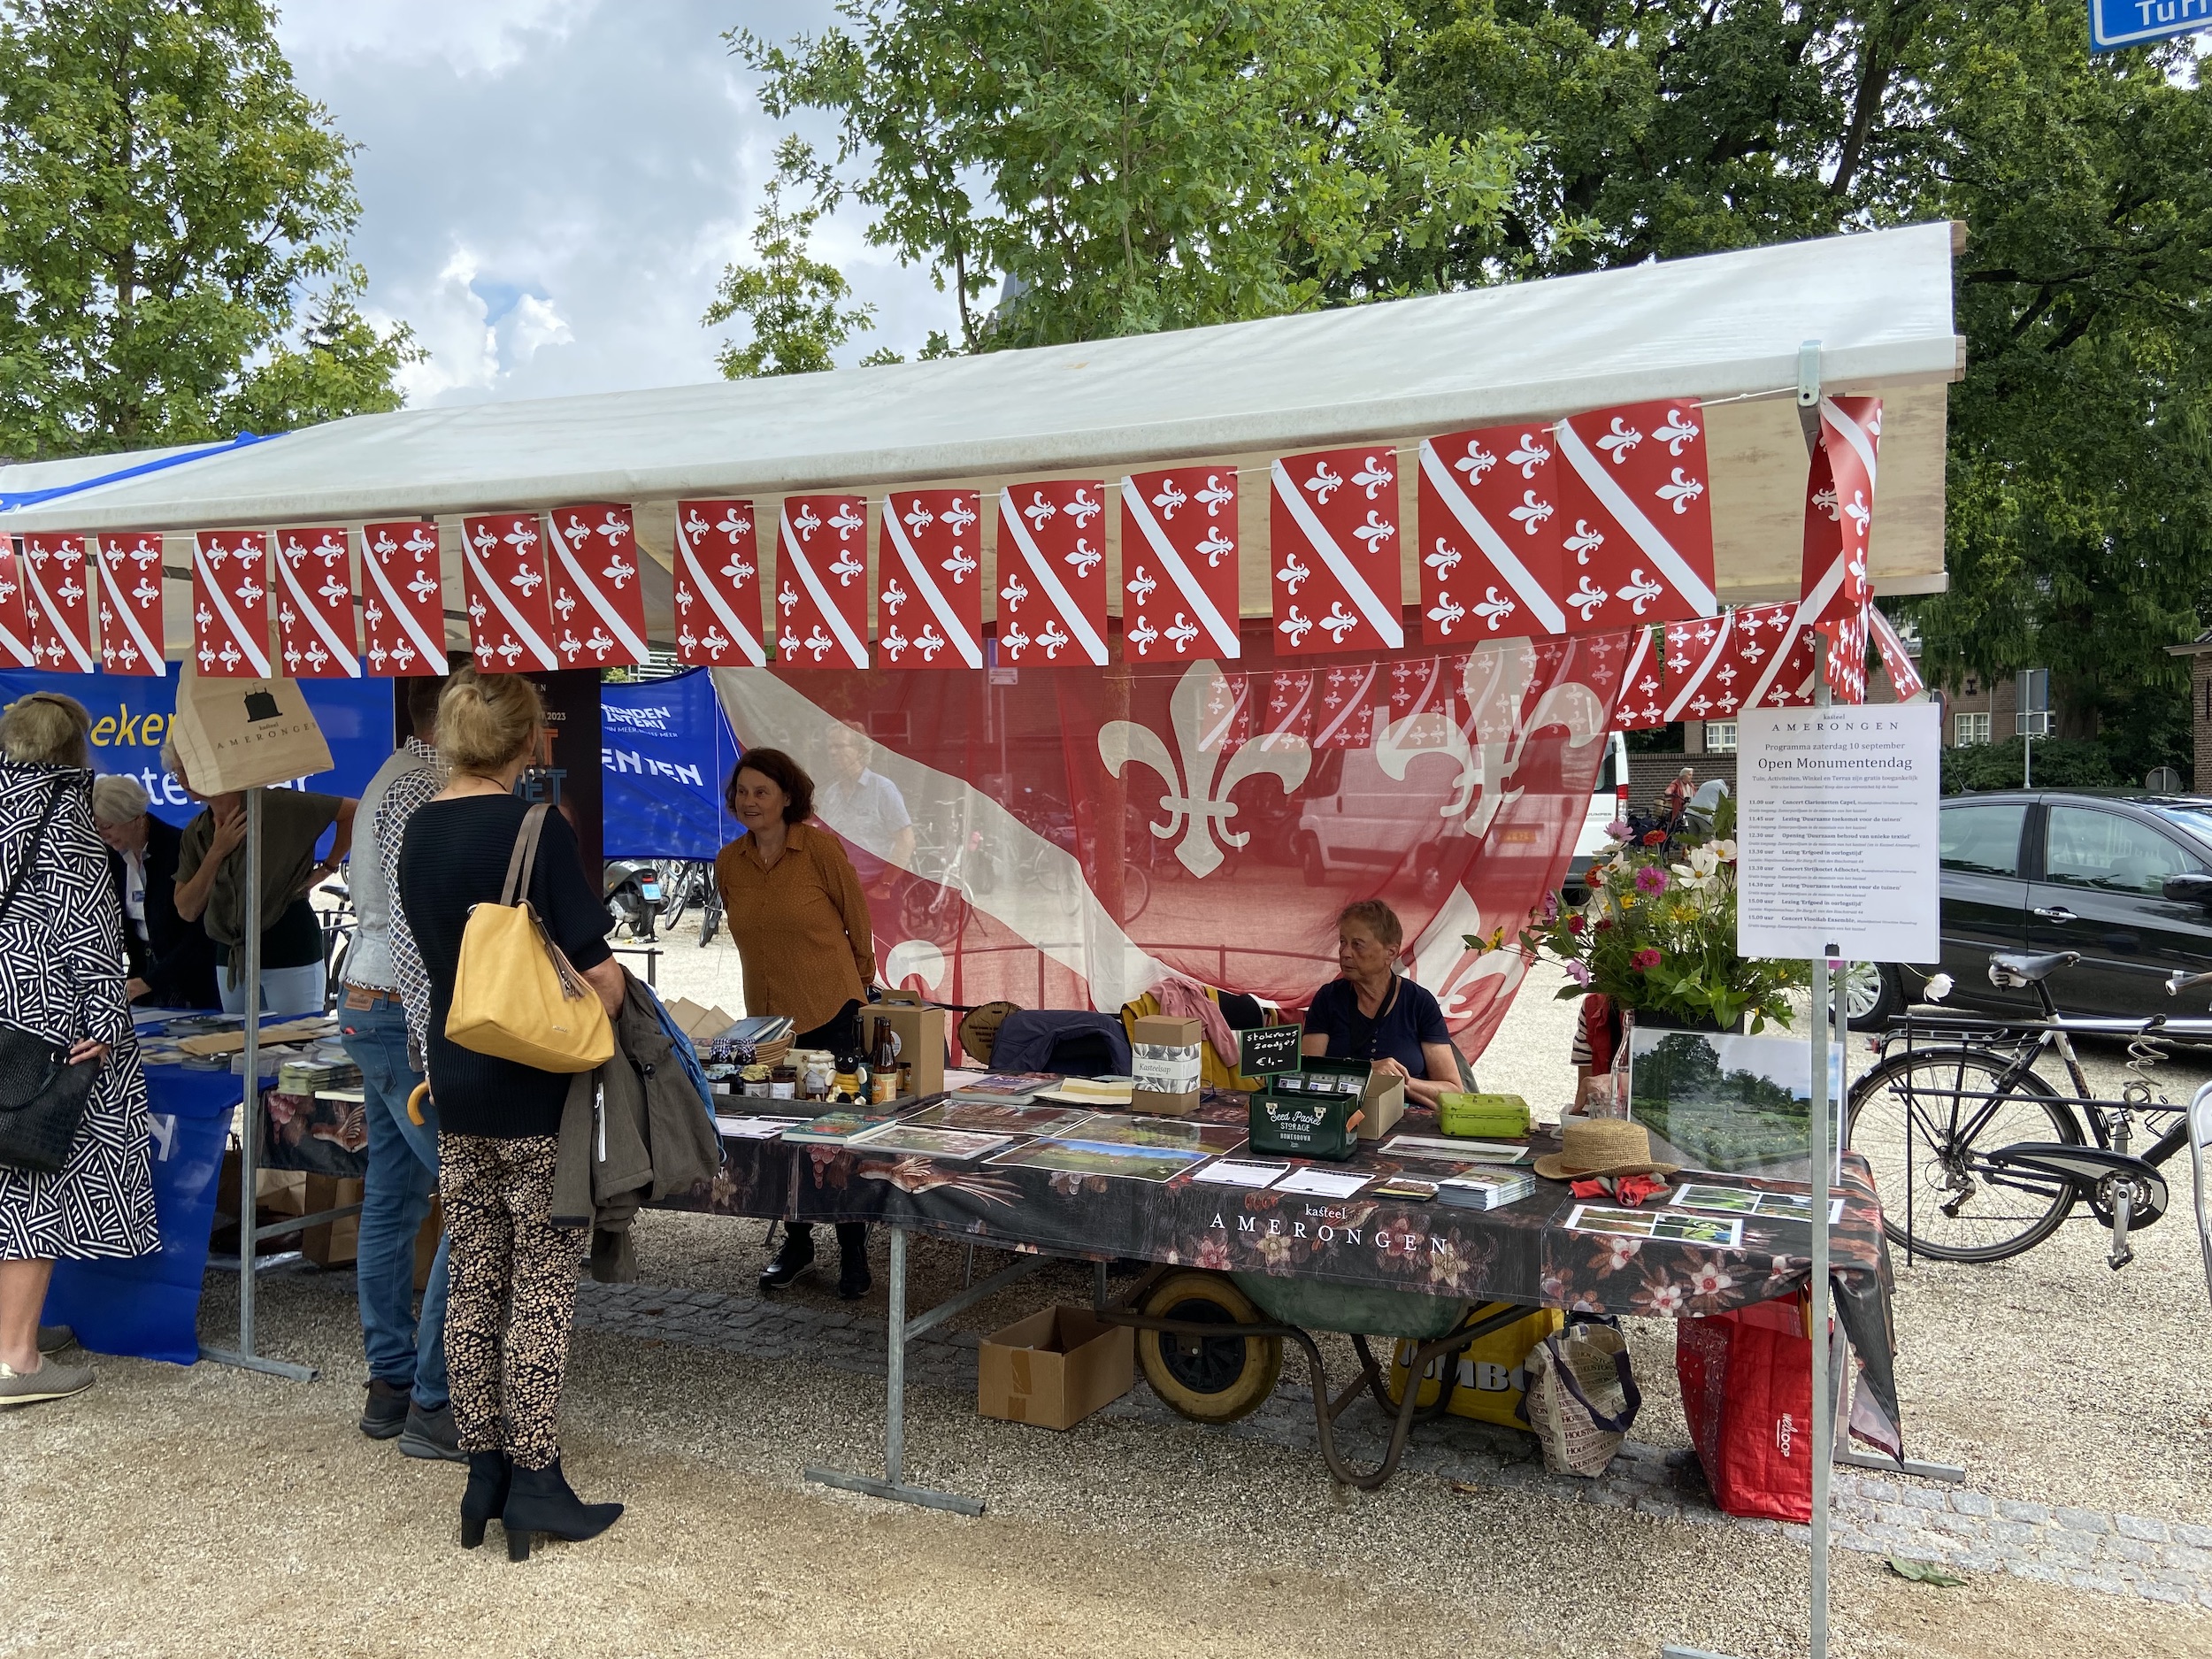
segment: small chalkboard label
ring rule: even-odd
[[[1298,1071],[1301,1064],[1302,1025],[1285,1025],[1251,1029],[1240,1033],[1240,1072],[1251,1076]]]

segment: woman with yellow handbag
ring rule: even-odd
[[[622,1512],[619,1503],[582,1504],[560,1469],[555,1426],[587,1229],[554,1226],[550,1214],[559,1123],[572,1072],[594,1068],[612,1052],[608,1016],[621,1008],[626,979],[603,938],[612,923],[582,868],[574,834],[559,813],[517,799],[513,787],[538,746],[544,712],[528,680],[461,671],[441,696],[436,727],[451,782],[409,818],[400,861],[401,903],[428,981],[428,997],[406,1000],[411,1023],[425,1006],[419,1041],[440,1120],[440,1187],[450,1251],[446,1341],[453,1411],[471,1471],[462,1506],[464,1546],[480,1544],[487,1519],[501,1518],[512,1559],[526,1558],[533,1532],[580,1540],[597,1535]]]

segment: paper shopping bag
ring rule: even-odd
[[[328,770],[333,763],[328,747],[297,683],[288,679],[219,679],[188,673],[180,681],[171,737],[190,787],[204,796],[261,786],[285,783]]]

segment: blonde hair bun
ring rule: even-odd
[[[495,775],[534,747],[544,725],[542,703],[534,684],[522,675],[481,674],[470,665],[455,672],[439,699],[437,713],[437,746],[442,757],[457,772],[482,776]]]
[[[90,770],[88,737],[92,723],[87,710],[77,700],[58,693],[36,692],[15,700],[0,715],[0,752],[16,763]]]

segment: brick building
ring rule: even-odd
[[[2190,643],[2168,647],[2169,653],[2191,659],[2191,704],[2193,721],[2194,777],[2200,790],[2212,781],[2212,630],[2208,630]]]

